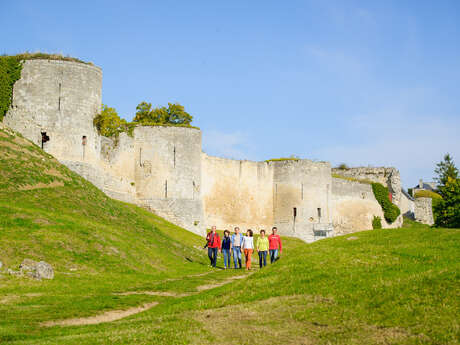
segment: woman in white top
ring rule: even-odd
[[[246,270],[250,270],[251,268],[251,259],[254,248],[253,235],[252,229],[248,229],[245,236],[243,238],[242,246],[241,246],[244,252],[246,264]]]

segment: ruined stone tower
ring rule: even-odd
[[[100,140],[93,126],[93,118],[100,109],[102,96],[102,72],[100,68],[92,65],[68,61],[46,60],[26,60],[23,64],[21,78],[15,83],[12,104],[4,119],[6,125],[16,130],[54,156],[73,161],[83,160],[94,161],[99,158],[98,153]]]

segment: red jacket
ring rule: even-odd
[[[206,237],[207,243],[209,248],[217,248],[221,249],[221,242],[220,237],[218,234],[218,233],[213,234],[212,232],[209,232]]]
[[[273,250],[274,249],[279,249],[281,252],[282,248],[282,245],[281,238],[279,235],[275,235],[271,234],[268,238],[269,242],[269,249]]]

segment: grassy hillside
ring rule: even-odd
[[[195,248],[203,245],[201,239],[139,208],[109,199],[88,183],[60,165],[45,153],[16,135],[0,129],[0,259],[9,267],[16,267],[24,258],[41,259],[53,264],[57,272],[54,280],[41,282],[2,274],[0,281],[0,344],[326,344],[458,344],[460,340],[460,278],[460,230],[435,229],[408,222],[404,228],[368,231],[327,239],[308,245],[298,240],[285,238],[282,260],[262,270],[255,270],[239,279],[231,280],[235,272],[209,269],[204,251]],[[48,326],[43,322],[98,315],[108,310],[126,309],[157,301],[157,306],[120,320],[92,325]]]
[[[99,311],[137,305],[142,302],[152,300],[152,296],[138,295],[121,297],[110,295],[115,291],[157,288],[165,280],[207,272],[207,259],[203,251],[196,249],[203,245],[202,239],[140,208],[110,199],[92,185],[60,164],[49,155],[16,133],[1,127],[0,132],[0,259],[4,266],[0,276],[0,316],[0,343],[10,339],[19,339],[36,326],[38,321],[84,315],[91,315]],[[24,258],[47,261],[55,268],[56,276],[54,280],[39,282],[6,274],[6,268],[17,269]],[[185,291],[197,284],[193,279],[181,285]]]

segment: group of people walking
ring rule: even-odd
[[[223,256],[225,269],[230,268],[231,258],[233,254],[234,269],[242,268],[242,254],[244,254],[246,271],[251,269],[251,259],[255,248],[258,252],[260,268],[266,266],[267,260],[269,254],[271,263],[275,262],[278,258],[282,250],[281,238],[277,233],[277,227],[272,227],[272,234],[267,237],[264,229],[260,230],[260,234],[254,247],[254,239],[252,230],[248,229],[245,235],[241,234],[239,227],[235,227],[234,232],[230,237],[230,231],[225,230],[222,240],[216,230],[216,226],[212,226],[211,230],[207,235],[205,248],[208,247],[208,254],[212,267],[216,267],[218,252],[220,250]]]

